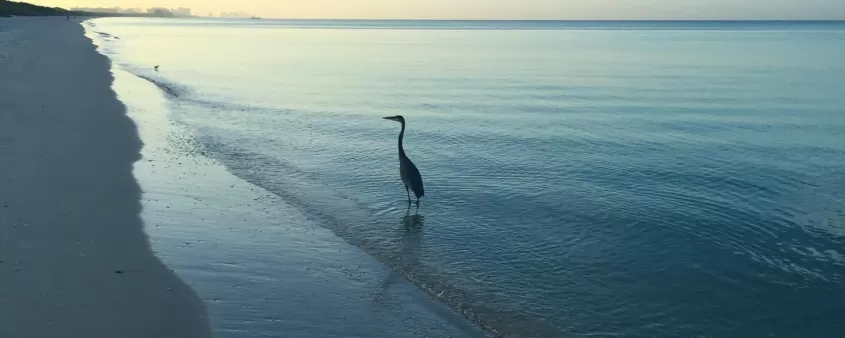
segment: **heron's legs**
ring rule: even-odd
[[[416,199],[416,206],[419,207],[419,203],[420,201],[418,196]]]
[[[408,197],[408,203],[410,206],[411,202],[410,195],[409,190],[410,189],[406,186],[405,185],[406,191],[406,193]]]

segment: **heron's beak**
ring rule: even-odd
[[[396,118],[392,116],[388,116],[390,117],[383,117],[383,119],[394,121],[396,121]]]

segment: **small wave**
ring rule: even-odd
[[[137,76],[155,85],[169,96],[171,97],[178,98],[182,97],[189,92],[188,89],[171,83],[167,83],[163,81],[156,79],[146,75],[140,74],[134,74]]]
[[[144,74],[136,71],[131,73],[153,84],[165,93],[171,99],[173,99],[205,108],[215,110],[238,111],[248,111],[254,113],[291,113],[295,112],[300,113],[318,113],[313,111],[308,111],[288,109],[270,108],[253,105],[248,105],[232,102],[216,101],[192,97],[193,90],[187,86],[164,81],[163,79]]]
[[[284,159],[255,152],[239,144],[250,144],[249,140],[230,135],[224,138],[207,129],[197,136],[204,155],[221,162],[235,175],[278,196],[310,219],[330,230],[345,241],[363,250],[429,294],[476,324],[500,336],[548,337],[560,333],[562,328],[540,318],[516,311],[517,305],[491,307],[485,300],[478,298],[474,289],[479,286],[467,281],[468,276],[457,275],[408,253],[406,245],[408,233],[403,233],[404,242],[384,237],[382,226],[371,226],[374,222],[379,224],[384,221],[377,218],[372,209],[354,198],[327,185],[316,173]],[[254,114],[286,112],[283,110],[226,102],[221,102],[192,97],[189,88],[143,74],[134,74],[155,85],[173,100],[211,110],[244,111]],[[407,222],[403,220],[401,231],[406,231]],[[508,318],[507,323],[502,322],[500,318]],[[415,217],[406,216],[410,221]]]
[[[467,284],[466,276],[456,275],[424,260],[409,251],[420,240],[418,230],[423,227],[424,216],[407,214],[394,230],[401,238],[385,237],[381,226],[371,226],[373,222],[380,223],[384,219],[376,219],[373,210],[354,198],[337,191],[320,181],[319,177],[297,165],[263,155],[240,146],[237,140],[220,140],[206,135],[201,142],[212,150],[212,156],[226,165],[227,169],[237,176],[276,195],[312,220],[325,227],[345,241],[363,250],[420,288],[432,297],[444,303],[471,321],[500,336],[546,337],[558,335],[563,329],[540,318],[511,310],[516,307],[490,307],[485,299],[479,299]],[[281,176],[267,173],[267,171],[284,171],[285,175]],[[507,322],[502,322],[500,318],[508,318]]]

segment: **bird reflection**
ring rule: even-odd
[[[396,230],[398,237],[395,242],[396,246],[392,249],[395,254],[391,260],[390,264],[392,268],[390,273],[380,285],[378,289],[373,296],[373,301],[379,304],[383,307],[391,303],[389,300],[391,297],[388,290],[392,284],[398,282],[403,274],[413,270],[419,264],[419,260],[421,248],[421,240],[424,223],[424,216],[418,214],[418,209],[412,216],[411,211],[411,206],[409,205]]]
[[[419,208],[417,208],[415,214],[413,215],[410,214],[411,207],[409,206],[402,220],[401,224],[404,228],[405,232],[412,232],[416,233],[421,231],[424,224],[424,216],[419,214]]]
[[[401,244],[400,248],[401,255],[400,259],[403,263],[404,266],[417,265],[419,260],[422,232],[424,224],[424,216],[420,215],[418,209],[412,216],[410,212],[410,205],[404,216],[400,225],[401,239]]]

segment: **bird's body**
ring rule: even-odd
[[[421,175],[419,171],[412,161],[407,156],[404,151],[403,142],[404,134],[406,125],[403,116],[384,117],[385,119],[400,122],[402,126],[402,128],[398,138],[399,168],[401,180],[405,186],[409,204],[411,203],[410,195],[410,191],[413,191],[418,205],[419,203],[419,198],[424,196],[424,187]]]
[[[405,156],[400,156],[400,176],[405,187],[414,192],[418,202],[419,198],[424,196],[424,187],[421,175],[419,171],[412,161]]]
[[[159,71],[159,65],[157,65],[154,67],[155,71]]]

